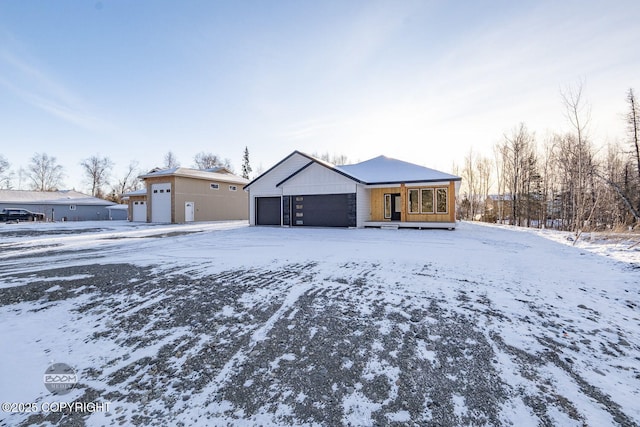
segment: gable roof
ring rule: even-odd
[[[0,202],[5,204],[9,203],[24,204],[51,204],[62,205],[66,204],[89,205],[96,205],[107,206],[114,205],[114,203],[98,198],[94,197],[72,190],[46,191],[7,190],[0,190]]]
[[[461,181],[460,177],[415,164],[383,156],[379,156],[363,162],[349,165],[335,166],[336,169],[358,180],[367,184],[415,183],[420,182],[451,181]]]
[[[461,181],[460,177],[415,164],[387,157],[382,155],[366,161],[354,164],[337,166],[296,150],[245,186],[246,189],[288,159],[297,154],[309,159],[309,163],[296,170],[275,186],[280,186],[313,164],[316,163],[359,183],[368,185],[448,181]]]
[[[140,179],[145,179],[157,177],[174,176],[184,177],[207,180],[212,180],[242,184],[248,183],[248,180],[239,176],[228,173],[227,168],[216,168],[212,170],[217,170],[219,171],[203,170],[181,167],[169,168],[171,169],[154,170],[146,174],[139,176]]]

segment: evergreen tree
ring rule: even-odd
[[[249,179],[250,174],[252,171],[249,160],[249,152],[247,147],[245,147],[243,158],[242,169],[242,177],[246,179]]]

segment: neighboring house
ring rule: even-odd
[[[146,193],[145,198],[139,198],[137,194],[132,196],[129,192],[130,218],[135,221],[143,215],[135,216],[135,202],[143,202],[146,207],[146,221],[156,223],[181,223],[197,221],[248,220],[247,202],[248,196],[242,189],[249,181],[234,174],[224,168],[217,168],[205,170],[178,167],[164,170],[155,170],[139,177],[145,181]]]
[[[366,227],[381,227],[386,226],[420,228],[455,228],[455,199],[462,178],[414,164],[382,156],[352,165],[336,166],[295,150],[288,156],[244,187],[249,193],[249,219],[251,225]]]
[[[115,205],[114,203],[71,190],[66,190],[46,192],[17,190],[0,190],[0,208],[20,208],[45,214],[46,221],[70,221],[103,220],[112,219],[107,207]]]

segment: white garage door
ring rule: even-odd
[[[171,223],[171,183],[159,183],[157,184],[152,184],[151,204],[151,222],[158,223]]]
[[[147,218],[147,207],[145,201],[133,201],[132,220],[134,222],[146,222]]]

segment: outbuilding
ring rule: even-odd
[[[249,181],[234,174],[225,168],[218,168],[203,170],[180,167],[170,169],[155,170],[141,176],[145,183],[145,197],[129,193],[130,217],[132,221],[141,220],[142,216],[141,211],[143,205],[146,209],[146,221],[154,223],[181,223],[197,221],[248,220],[248,196],[242,189]],[[136,201],[139,207],[136,212]]]
[[[45,191],[5,190],[0,190],[0,209],[7,208],[17,208],[26,209],[38,213],[44,213],[46,221],[74,221],[97,220],[110,220],[112,216],[107,208],[117,204],[105,200],[87,195],[73,190]]]
[[[249,220],[251,225],[346,227],[373,227],[456,228],[456,197],[461,181],[460,177],[408,162],[381,156],[356,164],[336,166],[299,151],[295,151],[244,187],[249,194]]]

